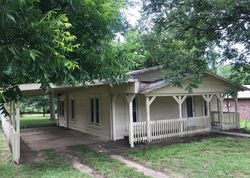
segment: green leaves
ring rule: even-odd
[[[202,1],[190,0],[162,0],[156,1],[150,0],[146,0],[143,7],[144,11],[143,15],[144,19],[151,19],[146,21],[147,24],[142,24],[142,29],[146,31],[151,28],[151,31],[144,36],[144,44],[147,56],[146,64],[151,65],[160,64],[164,65],[166,77],[173,85],[181,85],[186,77],[189,76],[194,80],[190,81],[190,87],[197,86],[197,82],[204,71],[218,62],[223,62],[230,63],[234,66],[233,69],[238,73],[248,73],[247,69],[250,64],[248,59],[250,51],[249,39],[250,35],[249,25],[250,21],[250,2],[245,0],[234,1],[222,0],[206,0]],[[238,46],[242,46],[243,50],[239,50]],[[150,20],[151,24],[147,25]]]
[[[106,79],[112,83],[125,77],[127,72],[132,68],[136,56],[132,51],[132,47],[113,43],[116,33],[124,29],[124,20],[121,11],[125,4],[125,0],[84,0],[64,1],[48,0],[44,1],[30,0],[14,0],[12,1],[2,1],[0,7],[0,56],[2,60],[0,62],[0,86],[3,90],[7,90],[20,83],[31,83],[35,82],[60,84],[67,83],[72,84],[89,82],[95,79]],[[0,99],[4,97],[2,93]],[[13,95],[13,99],[18,96]]]

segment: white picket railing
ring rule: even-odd
[[[239,113],[231,112],[225,112],[223,113],[222,128],[223,130],[234,129],[239,128],[240,125],[238,124],[240,123],[239,118]]]
[[[239,117],[239,113],[231,112],[223,112],[223,117],[221,122],[220,119],[220,113],[218,112],[213,112],[211,113],[212,119],[212,125],[216,125],[216,124],[221,127],[222,130],[226,130],[239,128],[240,124]]]
[[[9,145],[10,146],[13,158],[13,160],[17,163],[19,163],[20,155],[20,133],[16,132],[12,125],[10,123],[5,117],[1,116],[2,126],[3,130]]]
[[[148,139],[147,128],[147,123],[146,121],[133,123],[133,127],[134,135],[133,141],[136,143],[146,142],[148,140],[152,141],[170,139],[177,137],[190,136],[199,133],[205,133],[210,131],[211,127],[211,123],[210,116],[202,116],[200,117],[184,118],[178,119],[174,119],[160,120],[150,121],[149,126],[150,124],[150,130],[149,137]]]

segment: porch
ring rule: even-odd
[[[163,95],[145,95],[145,117],[139,120],[134,119],[135,115],[134,100],[137,95],[133,94],[129,94],[125,95],[128,104],[129,130],[129,142],[131,147],[134,147],[134,144],[141,143],[174,139],[179,137],[183,137],[192,136],[196,134],[202,134],[210,132],[212,128],[217,129],[223,130],[239,128],[239,114],[237,111],[237,104],[235,104],[235,112],[223,112],[223,102],[225,95],[222,93],[205,93],[203,94]],[[176,102],[169,105],[160,105],[158,100],[158,110],[156,106],[152,107],[152,105],[157,98],[161,98],[162,101],[171,99]],[[189,99],[193,97],[199,98],[200,102],[195,106]],[[174,109],[168,110],[167,107],[174,108],[177,110],[178,116],[176,117],[169,117],[175,113],[176,113]],[[158,115],[164,116],[167,119],[159,119]],[[199,112],[193,111],[197,108],[201,111]],[[237,95],[235,98],[235,103],[237,103]],[[155,112],[161,112],[160,114],[156,115]],[[173,107],[174,103],[177,106]],[[154,114],[151,114],[153,110]],[[163,96],[165,99],[163,100]]]

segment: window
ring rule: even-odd
[[[207,116],[208,115],[207,106],[207,102],[206,101],[202,102],[204,103],[204,115]]]
[[[186,101],[187,109],[187,117],[193,117],[193,98],[191,97],[187,97]]]
[[[137,122],[137,101],[135,97],[133,100],[132,108],[133,112],[133,122]]]
[[[75,120],[75,102],[74,98],[72,98],[70,99],[71,111],[71,120]]]
[[[90,118],[91,123],[95,124],[99,124],[100,120],[100,115],[99,111],[100,109],[100,105],[99,98],[97,97],[92,97],[90,100],[90,108],[91,112],[90,110],[91,120]]]
[[[64,117],[64,100],[60,100],[59,103],[60,108],[60,112],[59,112],[61,117]]]

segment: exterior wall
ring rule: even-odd
[[[240,114],[240,119],[244,120],[246,119],[250,119],[250,99],[238,99],[238,111]],[[228,100],[229,102],[229,112],[235,112],[235,104],[234,100],[230,99]],[[223,110],[224,112],[228,112],[227,103],[227,99],[224,99],[224,103]]]
[[[116,139],[122,139],[125,137],[123,136],[128,136],[129,126],[129,118],[128,104],[127,100],[126,100],[124,95],[118,95],[115,102],[115,125]]]
[[[107,86],[97,86],[95,87],[85,88],[70,90],[62,94],[66,97],[66,106],[65,104],[66,115],[68,119],[68,124],[68,128],[85,132],[91,134],[107,138],[111,138],[110,135],[110,118],[111,114],[110,110],[111,100],[111,96],[109,90],[110,88]],[[90,123],[90,98],[91,96],[95,96],[99,97],[100,107],[100,123],[97,125]],[[70,98],[74,98],[75,104],[75,118],[73,121],[71,118],[70,102]],[[67,126],[64,125],[65,120],[59,119],[59,125],[67,127]]]
[[[156,98],[153,102],[150,107],[150,119],[153,120],[161,120],[179,118],[179,113],[178,104],[174,99],[172,96],[159,96],[161,97],[156,97]],[[138,106],[138,121],[146,121],[146,111],[145,96],[143,95],[139,95],[137,96]],[[194,104],[193,102],[194,110],[194,116],[202,116],[205,114],[204,111],[204,107],[203,100],[202,96],[194,96],[193,98]],[[184,100],[182,107],[183,117],[187,117],[186,103]]]

